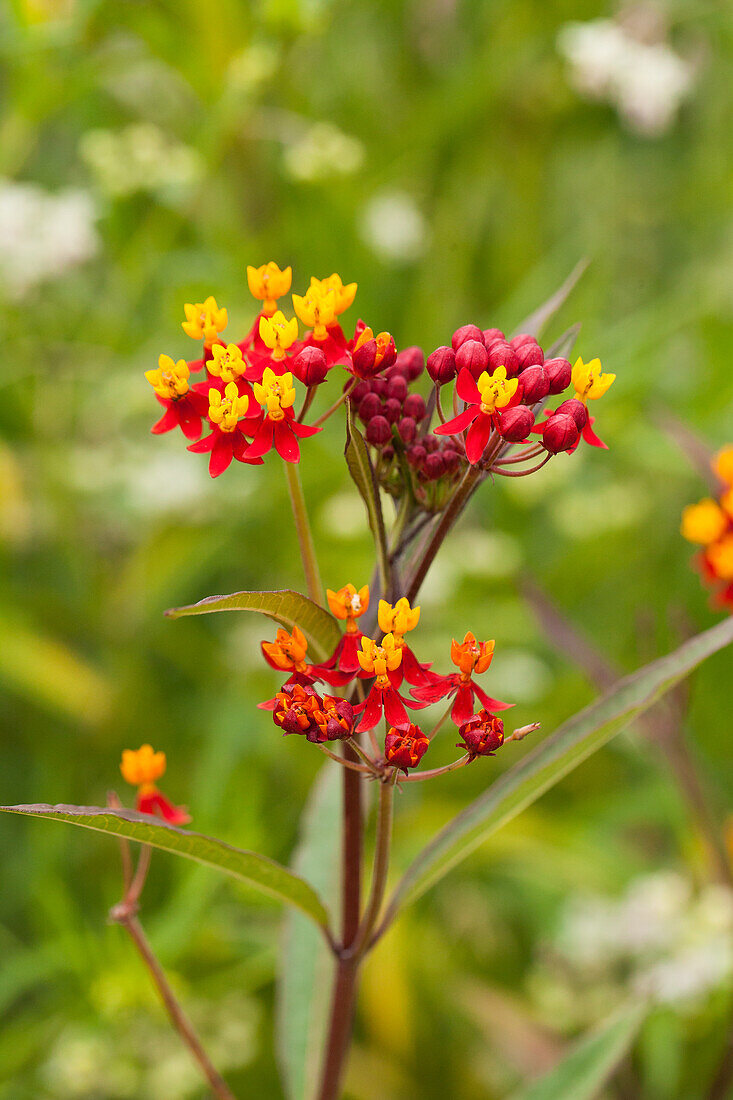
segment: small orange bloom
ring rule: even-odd
[[[292,270],[290,266],[281,270],[275,262],[271,261],[257,268],[251,266],[247,266],[247,278],[250,291],[255,298],[263,301],[262,312],[265,316],[272,316],[276,311],[278,298],[288,293],[292,282]]]
[[[356,621],[369,607],[369,588],[366,584],[358,591],[353,584],[349,583],[337,591],[327,590],[327,598],[330,610],[335,617],[340,620],[346,620],[346,633],[358,633],[358,628]]]
[[[401,646],[404,634],[416,628],[420,615],[420,607],[411,608],[410,604],[406,597],[401,597],[394,606],[383,600],[379,600],[378,611],[378,623],[381,630],[386,633],[390,632],[394,634],[396,644]]]
[[[451,649],[451,660],[459,668],[464,679],[469,680],[472,674],[480,674],[487,670],[491,663],[494,654],[495,640],[477,642],[473,633],[469,631],[466,634],[462,643],[452,640]]]
[[[144,744],[137,750],[123,750],[120,769],[124,779],[133,786],[137,786],[136,808],[139,812],[161,817],[170,824],[177,825],[187,824],[191,820],[186,808],[172,804],[158,789],[154,782],[166,772],[166,757],[164,752],[154,752],[150,744]]]
[[[358,657],[361,667],[368,675],[376,677],[376,685],[380,688],[385,688],[390,686],[389,672],[395,671],[400,665],[402,658],[402,649],[397,645],[393,634],[387,633],[379,645],[372,639],[366,636],[362,637],[361,648],[358,652]]]
[[[270,665],[278,670],[287,671],[305,672],[308,666],[305,660],[308,646],[305,636],[298,626],[294,625],[292,635],[282,628],[277,629],[275,642],[261,642],[263,654]]]

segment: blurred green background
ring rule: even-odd
[[[163,609],[217,592],[303,584],[280,463],[233,468],[213,484],[178,434],[149,435],[158,407],[142,375],[161,353],[194,354],[180,327],[182,304],[212,293],[230,312],[229,334],[243,333],[254,315],[244,268],[271,260],[294,266],[294,291],[333,271],[359,283],[355,317],[430,351],[466,321],[511,328],[587,255],[592,264],[549,336],[581,319],[578,352],[619,376],[598,412],[597,428],[611,449],[558,457],[538,478],[486,486],[425,585],[419,650],[445,667],[449,637],[471,629],[498,642],[487,690],[518,702],[515,725],[541,720],[543,735],[593,696],[594,689],[542,632],[519,592],[518,578],[529,573],[619,668],[628,669],[676,645],[681,620],[695,631],[715,622],[678,532],[680,509],[707,489],[661,420],[674,416],[714,449],[733,437],[730,85],[733,21],[729,4],[689,1],[627,10],[615,24],[615,55],[604,23],[578,46],[568,22],[610,19],[615,9],[594,0],[271,0],[259,4],[224,0],[14,0],[0,14],[0,386],[0,677],[3,748],[0,802],[101,802],[119,778],[120,750],[150,740],[170,758],[164,790],[191,808],[196,828],[287,862],[297,836],[299,812],[322,759],[299,739],[281,739],[255,706],[277,683],[257,654],[264,623],[242,615],[167,622]],[[660,753],[636,730],[592,758],[419,902],[377,950],[365,976],[347,1092],[350,1100],[501,1097],[550,1064],[565,1045],[641,984],[654,985],[658,1001],[611,1096],[703,1098],[722,1055],[733,998],[732,894],[711,884],[703,846]],[[104,922],[121,889],[113,841],[43,822],[2,820],[0,1097],[4,1100],[193,1100],[204,1095],[122,930]],[[155,855],[142,918],[185,1003],[239,1096],[280,1097],[271,1028],[280,911],[212,873]],[[326,582],[367,581],[371,556],[360,502],[338,463],[341,426],[334,422],[304,449],[303,472]],[[695,675],[685,727],[717,823],[731,806],[730,657],[720,654]],[[497,757],[399,798],[395,866],[527,749],[513,744]],[[448,741],[434,747],[433,766],[453,757]]]

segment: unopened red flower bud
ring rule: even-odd
[[[368,393],[361,401],[358,408],[358,415],[362,422],[367,424],[376,416],[382,413],[382,403],[378,395],[374,393]]]
[[[417,469],[421,467],[426,457],[427,453],[425,447],[419,444],[415,444],[409,448],[406,452],[407,461],[412,467]]]
[[[468,324],[458,328],[453,334],[452,339],[452,347],[455,352],[467,341],[477,341],[483,343],[483,335],[481,330],[475,324]]]
[[[426,456],[422,469],[424,476],[429,480],[438,480],[446,471],[444,458],[442,452],[436,450]]]
[[[369,381],[363,380],[357,383],[350,392],[350,396],[353,406],[356,408],[367,394],[371,392],[371,387]],[[349,387],[351,379],[347,375],[347,380],[344,386],[344,390]]]
[[[441,385],[448,383],[455,377],[457,372],[455,351],[451,348],[442,345],[430,354],[427,361],[427,371],[432,380]]]
[[[580,431],[574,418],[570,413],[557,413],[548,418],[543,427],[543,443],[547,451],[551,454],[555,454],[566,451],[574,447],[578,440]]]
[[[398,423],[398,430],[400,437],[406,445],[414,442],[417,434],[417,424],[413,417],[402,417]]]
[[[352,365],[354,373],[360,378],[367,379],[386,369],[394,363],[396,356],[395,342],[389,333],[384,332],[365,340],[361,343],[357,342],[352,353]],[[369,335],[369,330],[365,330],[360,338]]]
[[[537,342],[535,337],[530,334],[525,333],[523,334],[519,334],[510,340],[510,345],[516,350],[526,344],[536,344]]]
[[[418,725],[410,724],[406,730],[398,730],[393,727],[388,731],[385,741],[385,759],[387,763],[402,770],[407,774],[408,769],[416,767],[429,747],[429,740]]]
[[[388,381],[385,377],[374,377],[370,383],[372,392],[376,394],[381,398],[386,398],[387,393]]]
[[[442,453],[446,473],[449,474],[454,473],[459,467],[461,460],[461,456],[457,451],[446,448]]]
[[[566,359],[562,358],[554,358],[545,361],[544,367],[550,382],[550,394],[555,395],[561,393],[570,385],[572,370],[570,362]]]
[[[383,412],[384,415],[390,423],[395,423],[402,417],[402,402],[394,398],[388,398],[385,404]]]
[[[544,362],[544,354],[542,348],[535,342],[528,342],[515,349],[521,372],[530,367],[536,365],[542,365]]]
[[[455,747],[463,749],[474,759],[478,756],[484,756],[493,755],[504,742],[504,727],[503,720],[483,709],[474,715],[460,727],[459,734],[463,741]]]
[[[393,369],[398,368],[408,381],[413,381],[421,374],[425,367],[425,358],[423,350],[417,346],[410,346],[397,354]]]
[[[323,382],[328,372],[328,367],[325,354],[322,349],[314,346],[306,346],[292,359],[289,365],[295,377],[307,386],[315,386]]]
[[[527,438],[534,425],[534,416],[531,409],[524,405],[518,405],[501,412],[499,419],[499,432],[502,438],[510,442],[519,442]]]
[[[395,399],[403,403],[408,393],[408,386],[406,378],[400,374],[389,378],[387,389],[387,398]]]
[[[503,331],[497,328],[492,328],[483,330],[482,335],[485,346],[488,348],[490,344],[498,339],[499,340],[505,341],[505,335]]]
[[[568,413],[572,415],[579,429],[582,431],[586,424],[588,419],[588,412],[586,407],[583,402],[576,398],[572,398],[565,401],[558,406],[556,412],[561,413]]]
[[[492,375],[498,366],[505,366],[508,379],[515,376],[519,373],[519,363],[516,354],[514,350],[507,341],[497,340],[492,343],[487,349],[488,361],[488,370]]]
[[[421,395],[412,393],[408,395],[404,402],[403,409],[404,415],[411,417],[418,422],[422,421],[425,417],[427,412],[425,402]]]
[[[378,415],[369,420],[366,430],[366,438],[368,442],[376,446],[385,445],[391,438],[391,429],[389,421],[382,415]]]
[[[442,441],[435,435],[431,433],[425,435],[422,441],[427,453],[431,453],[439,449]]]
[[[534,365],[527,367],[520,375],[520,387],[523,401],[528,405],[532,405],[542,400],[549,394],[550,382],[542,365]]]
[[[489,362],[489,355],[482,341],[470,339],[460,345],[456,353],[456,366],[458,370],[467,369],[476,380],[487,369]]]

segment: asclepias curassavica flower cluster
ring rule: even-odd
[[[470,852],[490,830],[510,819],[712,653],[733,641],[731,625],[721,624],[626,678],[598,702],[574,717],[492,783],[491,760],[540,728],[538,723],[507,729],[510,704],[487,693],[494,650],[485,608],[476,607],[473,622],[457,623],[437,669],[421,653],[419,592],[441,547],[476,491],[504,477],[532,477],[552,460],[568,461],[580,445],[605,450],[590,411],[615,381],[597,359],[569,358],[580,327],[575,325],[545,351],[536,338],[572,290],[572,278],[510,338],[502,330],[466,323],[426,356],[419,346],[398,350],[392,337],[359,321],[343,327],[358,288],[337,276],[312,280],[302,295],[292,294],[292,317],[280,305],[291,290],[292,271],[272,263],[246,269],[248,286],[261,308],[243,339],[229,338],[227,312],[213,296],[184,306],[183,332],[197,344],[197,358],[162,356],[145,375],[162,410],[152,433],[179,432],[194,461],[208,461],[209,474],[257,478],[263,462],[279,463],[285,471],[307,592],[288,589],[219,595],[167,613],[173,618],[227,610],[254,611],[271,618],[277,630],[261,642],[261,655],[276,675],[272,696],[259,703],[263,735],[300,738],[306,751],[325,754],[324,769],[342,784],[339,817],[328,823],[306,811],[302,845],[315,840],[322,860],[325,835],[339,868],[337,897],[323,897],[305,877],[259,853],[245,851],[185,828],[196,811],[172,803],[158,785],[166,770],[165,752],[148,744],[123,752],[121,776],[138,791],[134,809],[126,809],[113,792],[106,807],[32,805],[5,808],[82,825],[120,837],[125,891],[110,916],[130,933],[175,1025],[217,1098],[235,1096],[209,1059],[142,930],[138,910],[153,847],[202,860],[299,910],[300,955],[284,957],[281,982],[303,989],[304,975],[293,973],[293,961],[325,951],[331,958],[332,987],[321,1022],[312,1020],[313,999],[285,995],[278,1046],[285,1092],[291,1100],[333,1100],[340,1095],[349,1047],[360,966],[404,908]],[[299,472],[314,438],[333,417],[341,420],[346,468],[363,500],[376,554],[372,576],[354,576],[348,564],[323,586]],[[416,782],[437,781],[464,767],[486,768],[486,791],[426,846],[389,894],[394,794]],[[456,749],[452,761],[429,768],[431,748],[436,739]],[[299,1024],[322,1045],[316,1053],[287,1038]],[[142,845],[136,867],[130,839]]]

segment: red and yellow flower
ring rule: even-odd
[[[279,309],[271,316],[261,316],[259,323],[259,334],[263,343],[270,351],[270,358],[278,363],[286,359],[288,350],[298,338],[298,323],[296,317],[288,321]]]
[[[158,361],[158,368],[145,371],[145,377],[152,387],[157,399],[166,410],[163,416],[151,428],[152,434],[162,434],[179,426],[186,438],[193,440],[200,436],[202,416],[206,414],[207,405],[205,397],[190,386],[190,367],[185,359],[174,361],[169,355],[161,354]]]
[[[355,712],[362,715],[357,731],[361,732],[372,729],[377,725],[383,714],[390,725],[403,729],[409,727],[409,718],[405,708],[421,709],[424,704],[402,698],[397,690],[401,681],[400,667],[403,653],[402,647],[397,645],[393,636],[390,632],[378,643],[366,636],[362,637],[358,657],[361,668],[368,677],[374,677],[374,683],[364,703],[355,708]]]
[[[206,364],[209,375],[219,379],[225,384],[237,381],[241,378],[251,376],[251,366],[244,356],[242,350],[238,345],[231,343],[225,345],[220,343],[212,346],[211,355]]]
[[[126,782],[137,787],[136,807],[139,812],[160,817],[169,823],[175,825],[187,824],[191,819],[185,807],[173,805],[157,788],[156,781],[164,775],[166,768],[166,757],[164,752],[155,752],[150,744],[144,744],[137,750],[123,750],[120,768],[122,775]]]
[[[262,382],[254,384],[254,397],[263,408],[263,415],[247,453],[248,459],[257,459],[270,451],[273,446],[284,460],[295,463],[300,459],[299,439],[311,436],[320,431],[319,427],[303,425],[294,418],[293,407],[296,397],[292,374],[288,372],[278,376],[270,366],[263,371]]]
[[[507,378],[506,368],[498,365],[491,375],[484,370],[476,381],[466,367],[461,370],[456,381],[456,393],[467,405],[466,409],[455,417],[435,429],[435,435],[454,435],[468,429],[465,441],[466,458],[473,465],[477,465],[483,454],[494,426],[499,427],[499,415],[501,410],[509,407],[519,400],[518,390],[519,382],[517,378]]]
[[[250,388],[244,383],[231,381],[222,390],[212,387],[208,390],[208,420],[212,430],[210,435],[190,445],[187,449],[195,453],[210,453],[209,474],[214,479],[227,469],[233,458],[244,463],[261,464],[262,460],[248,453],[248,436],[253,437],[260,425],[260,412],[252,398]],[[255,408],[255,415],[250,411]]]
[[[695,560],[695,564],[704,581],[714,589],[713,604],[733,610],[733,446],[726,446],[711,461],[712,470],[722,484],[718,500],[709,497],[686,507],[682,513],[681,533],[687,540],[699,545],[701,549]]]
[[[406,597],[401,597],[393,606],[383,599],[378,602],[378,625],[385,634],[389,633],[394,637],[395,643],[402,651],[402,660],[400,666],[400,673],[411,685],[426,686],[433,682],[434,676],[429,670],[431,665],[420,663],[412,650],[404,641],[404,635],[417,627],[420,616],[420,606],[412,608]]]
[[[451,659],[460,671],[444,676],[434,676],[433,682],[429,686],[412,689],[412,694],[418,699],[426,703],[433,703],[449,697],[456,697],[451,712],[451,719],[459,727],[474,714],[474,697],[488,711],[505,710],[514,705],[489,697],[472,677],[487,671],[493,658],[495,641],[477,641],[473,633],[468,631],[461,644],[453,639],[451,647]]]

